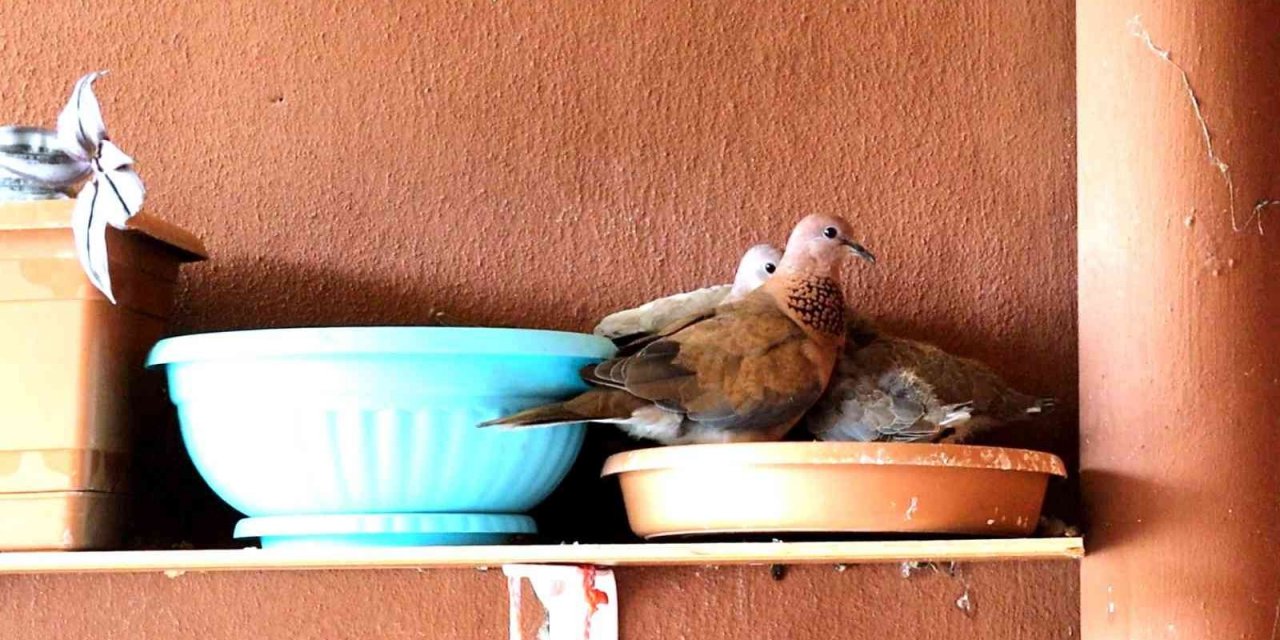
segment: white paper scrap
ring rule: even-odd
[[[616,581],[611,570],[597,568],[592,566],[540,565],[506,565],[503,569],[508,579],[510,609],[509,640],[523,640],[520,614],[522,580],[528,579],[546,612],[545,640],[618,640],[617,597]]]

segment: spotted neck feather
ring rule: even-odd
[[[810,272],[778,275],[767,283],[779,305],[798,323],[812,333],[841,338],[845,333],[845,302],[841,287],[835,279]]]

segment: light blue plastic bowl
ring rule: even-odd
[[[608,340],[583,334],[536,330],[481,328],[362,327],[278,329],[199,334],[162,340],[152,349],[147,366],[165,366],[171,399],[177,407],[185,446],[202,478],[229,504],[248,516],[405,513],[524,513],[545,499],[565,477],[580,451],[585,425],[514,430],[476,428],[477,423],[583,391],[578,369],[611,356],[615,348]]]

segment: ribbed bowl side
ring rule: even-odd
[[[512,410],[497,405],[445,407],[413,410],[383,409],[308,410],[279,407],[270,411],[244,411],[233,405],[186,403],[180,409],[184,441],[198,471],[218,495],[236,509],[250,516],[305,514],[456,512],[487,513],[519,513],[529,510],[546,498],[565,477],[577,456],[586,430],[583,425],[521,430],[478,429],[475,424]]]

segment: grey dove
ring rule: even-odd
[[[984,363],[949,353],[931,344],[883,333],[864,318],[854,317],[849,320],[846,343],[829,387],[804,420],[809,431],[820,440],[835,441],[963,442],[975,434],[996,425],[1020,421],[1053,409],[1054,399],[1035,397],[1016,390]]]
[[[734,301],[757,288],[775,271],[782,252],[772,245],[762,244],[750,247],[741,259],[732,284],[717,285],[680,293],[653,300],[638,307],[615,312],[602,319],[592,333],[622,344],[632,337],[655,334],[674,322],[690,316],[699,316],[708,313],[720,304]]]
[[[874,263],[874,255],[852,240],[848,223],[837,217],[810,215],[794,228],[776,272],[762,285],[735,301],[715,307],[712,313],[674,323],[658,333],[620,351],[616,357],[582,370],[582,378],[593,388],[566,401],[530,409],[480,424],[486,426],[525,427],[584,422],[614,423],[635,438],[650,439],[666,445],[780,440],[804,415],[826,390],[845,340],[845,299],[839,283],[843,259],[849,252]]]

